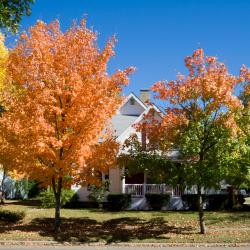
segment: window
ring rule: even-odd
[[[130,105],[135,105],[135,100],[132,96],[132,98],[130,98]]]

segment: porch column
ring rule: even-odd
[[[146,178],[146,173],[144,173],[144,177],[143,188],[143,196],[145,196],[146,192],[146,182],[147,176]]]
[[[121,184],[121,189],[122,193],[125,193],[125,178],[124,174],[125,168],[123,167],[121,171],[121,177],[122,175]]]

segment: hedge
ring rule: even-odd
[[[168,194],[163,194],[151,193],[147,193],[149,194],[145,194],[146,199],[149,205],[152,209],[153,210],[162,210],[160,209],[164,206],[166,206],[170,199],[170,195]]]
[[[12,211],[0,209],[0,221],[5,221],[15,223],[20,221],[24,219],[25,215],[26,214],[22,211]]]
[[[112,193],[114,194],[110,193],[112,194],[108,194],[107,199],[107,209],[113,211],[119,211],[127,209],[131,203],[131,195],[129,194],[123,194],[117,193],[119,194]]]
[[[242,207],[245,200],[244,199],[242,195],[235,195],[233,196],[229,194],[209,194],[205,195],[202,195],[204,203],[206,204],[206,210],[214,211],[215,210],[233,210],[231,209]],[[184,204],[184,206],[188,207],[189,210],[198,210],[198,200],[197,194],[186,194],[182,195],[182,200]]]

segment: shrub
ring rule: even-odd
[[[38,196],[39,196],[40,192],[44,191],[44,189],[43,189],[39,186],[40,184],[38,182],[34,181],[32,181],[30,185],[30,188],[28,192],[28,198],[31,199],[29,198],[34,198]]]
[[[203,199],[206,204],[207,204],[206,209],[211,211],[218,210],[230,210],[236,207],[238,208],[243,206],[244,200],[241,195],[237,195],[233,196],[230,194],[209,194],[207,195],[203,195]],[[197,195],[198,194],[184,194],[186,195],[182,195],[182,200],[189,210],[198,210]]]
[[[198,209],[198,199],[197,194],[185,194],[181,196],[184,206],[185,207],[189,208],[187,209],[193,211],[197,211]],[[205,198],[204,194],[203,196],[203,200]]]
[[[40,193],[41,206],[44,208],[54,208],[55,206],[55,199],[53,190],[50,188],[48,188],[48,189]],[[61,199],[61,206],[63,207],[66,203],[70,202],[72,198],[73,198],[75,193],[73,190],[63,189],[62,188]]]
[[[69,201],[65,201],[67,202],[62,206],[65,208],[81,208],[82,206],[82,202],[79,201],[79,197],[77,193],[75,192]]]
[[[15,223],[20,221],[24,219],[25,215],[26,214],[22,211],[12,211],[4,210],[0,209],[0,221],[5,221]]]
[[[128,208],[131,203],[131,195],[129,194],[122,194],[118,193],[120,194],[109,194],[107,197],[108,204],[107,205],[107,209],[113,211],[120,211],[125,209]]]
[[[169,203],[170,198],[169,194],[161,194],[153,193],[149,193],[145,195],[147,202],[150,206],[152,209],[153,210],[161,210],[162,207],[166,205],[167,205],[168,201]]]
[[[208,204],[207,209],[210,210],[214,211],[215,210],[220,210],[231,209],[233,205],[233,202],[229,194],[209,194],[211,195],[206,195],[206,200]]]
[[[98,207],[101,208],[102,208],[104,200],[105,202],[105,198],[109,185],[109,181],[104,181],[100,186],[92,185],[90,187],[90,192],[91,192],[88,197],[91,201],[96,202],[98,203]]]

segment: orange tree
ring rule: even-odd
[[[237,164],[232,164],[241,158],[242,144],[241,138],[242,134],[238,125],[236,114],[243,108],[240,99],[234,95],[235,88],[239,82],[239,78],[234,76],[230,75],[225,65],[217,61],[216,57],[205,56],[202,49],[197,49],[192,56],[185,57],[185,64],[188,70],[189,74],[186,76],[178,74],[177,79],[172,81],[160,81],[153,85],[152,90],[157,93],[155,97],[165,101],[167,107],[165,113],[160,121],[148,116],[148,123],[139,125],[146,127],[149,140],[154,146],[159,148],[163,155],[171,149],[178,149],[180,154],[179,159],[182,169],[185,173],[185,181],[189,186],[196,185],[197,189],[200,229],[201,234],[206,232],[205,228],[203,206],[202,188],[216,187],[230,172],[230,168],[238,168]]]
[[[60,229],[60,201],[62,188],[75,183],[87,183],[93,181],[96,171],[106,171],[112,164],[118,148],[112,137],[108,136],[98,143],[105,129],[121,102],[120,94],[123,86],[128,83],[128,75],[133,72],[133,68],[128,68],[123,71],[119,70],[110,76],[107,72],[107,63],[114,54],[114,38],[110,39],[102,51],[97,46],[97,34],[86,27],[85,20],[81,20],[80,26],[74,23],[65,33],[60,30],[59,22],[55,21],[47,25],[43,21],[38,21],[35,26],[30,28],[28,33],[23,32],[16,46],[10,53],[8,65],[8,84],[18,90],[19,95],[14,95],[9,91],[5,91],[4,95],[5,105],[7,110],[1,122],[7,132],[6,137],[13,147],[11,153],[12,163],[16,170],[23,173],[52,187],[56,201],[55,212],[55,230]]]

